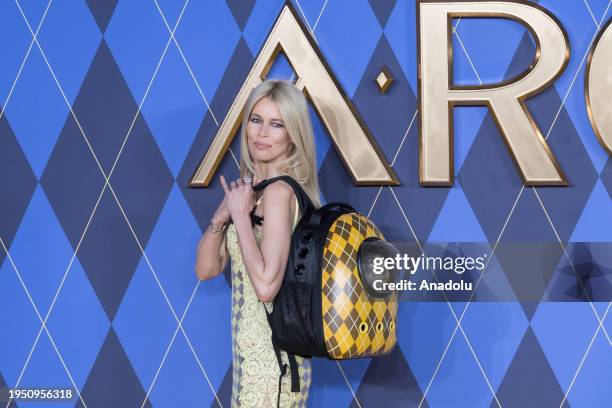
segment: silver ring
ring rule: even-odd
[[[242,179],[244,183],[252,183],[252,179],[248,177],[245,177]]]

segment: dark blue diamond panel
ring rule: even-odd
[[[606,164],[600,175],[601,180],[611,200],[612,200],[612,158],[610,158],[606,163]]]
[[[116,6],[118,0],[112,0],[105,2],[101,2],[93,0],[87,0],[87,3],[90,9],[92,14],[95,19],[100,31],[104,32],[113,13]]]
[[[79,121],[79,130],[84,133],[96,156],[96,160],[107,175],[113,167],[125,139],[132,127],[138,108],[130,93],[125,81],[106,43],[102,41],[74,105],[74,111]]]
[[[82,392],[82,397],[87,407],[106,407],[110,406],[123,407],[141,406],[152,407],[149,401],[145,390],[140,384],[120,342],[115,332],[111,329],[105,339],[95,364]],[[76,407],[84,407],[80,400]]]
[[[173,182],[172,175],[150,131],[142,117],[138,116],[128,138],[125,143],[122,154],[110,179],[113,195],[130,228],[136,236],[141,246],[145,246],[155,225]]]
[[[73,117],[69,117],[56,144],[41,180],[41,184],[73,248],[77,248],[85,232],[93,211],[100,199],[102,188],[105,183],[105,177],[102,173],[89,146],[86,138],[84,138],[77,122]]]
[[[5,246],[9,247],[18,228],[31,196],[36,185],[36,178],[6,119],[3,117],[0,121],[0,138],[1,142],[0,153],[0,182],[3,186],[1,196],[3,215],[0,219],[0,236]],[[4,259],[5,253],[0,254],[0,261]]]
[[[112,321],[140,258],[142,253],[130,227],[108,187],[103,194],[77,254],[106,312],[108,319]]]
[[[359,112],[369,127],[372,134],[382,136],[375,139],[382,150],[389,164],[396,158],[396,154],[416,109],[416,99],[384,33],[375,50],[353,99]],[[381,71],[383,67],[387,68],[393,78],[393,82],[383,95],[379,87],[374,79]]]

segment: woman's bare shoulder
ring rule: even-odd
[[[282,180],[279,180],[269,185],[265,188],[264,199],[263,197],[264,202],[276,201],[280,200],[288,202],[293,197],[294,193],[292,188],[289,184]]]

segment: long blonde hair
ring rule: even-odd
[[[241,149],[240,170],[241,177],[251,176],[255,174],[254,164],[248,148],[248,143],[246,130],[251,112],[256,103],[263,98],[269,98],[276,103],[291,141],[292,147],[287,159],[282,162],[278,170],[282,174],[288,175],[295,179],[302,187],[316,207],[320,207],[320,195],[317,176],[317,169],[313,130],[306,98],[290,81],[282,80],[266,80],[252,90],[245,104],[242,117],[242,125],[240,133],[241,140],[240,145]]]

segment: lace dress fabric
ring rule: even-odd
[[[262,303],[258,300],[243,262],[234,224],[230,224],[227,233],[227,247],[231,260],[232,294],[232,329],[233,379],[231,406],[245,408],[260,408],[277,407],[278,383],[280,371],[271,340],[271,332],[264,309],[272,312],[273,302]],[[300,392],[291,392],[291,374],[289,369],[282,379],[280,401],[280,407],[305,407],[311,382],[311,360],[296,356],[300,381]],[[255,236],[259,244],[262,236],[260,229],[255,229]],[[281,350],[282,363],[288,363],[287,354]],[[294,229],[297,222],[297,210],[292,228]]]

